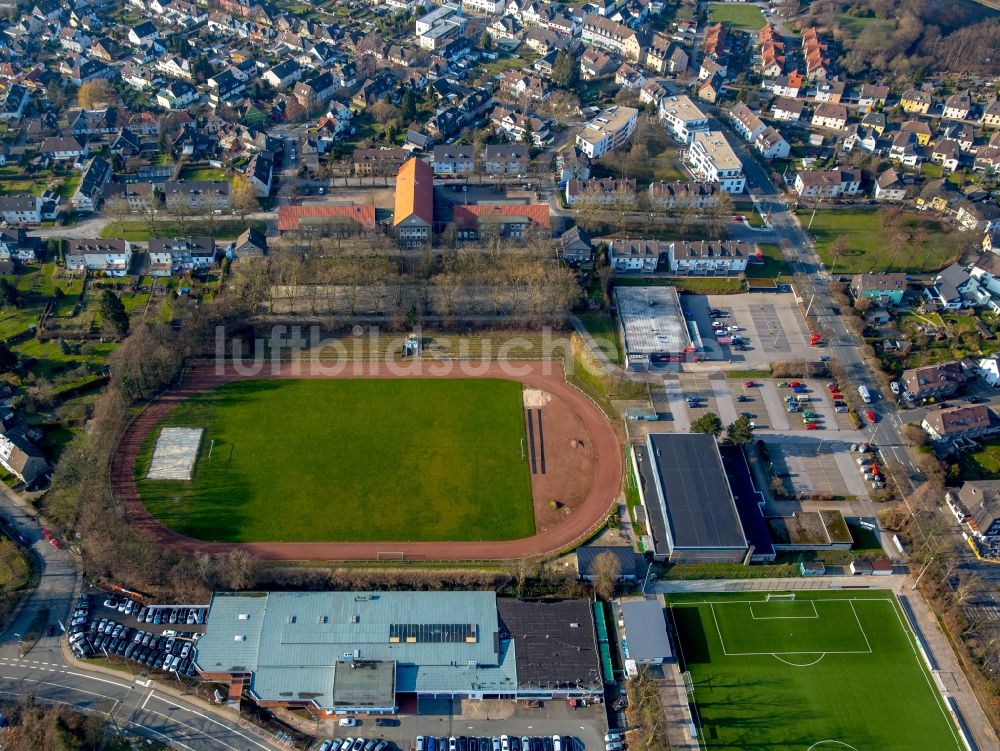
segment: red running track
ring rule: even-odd
[[[405,366],[381,362],[349,363],[333,374],[330,364],[306,362],[265,367],[266,372],[243,376],[229,366],[220,374],[214,364],[189,368],[179,388],[156,399],[129,425],[112,460],[111,481],[113,490],[124,503],[130,523],[152,541],[186,555],[201,553],[218,555],[241,549],[263,560],[375,560],[399,553],[407,560],[482,560],[513,559],[549,554],[576,544],[604,519],[621,486],[623,468],[620,441],[604,414],[589,398],[565,381],[562,365],[556,362],[450,362],[442,363],[423,362]],[[134,468],[138,452],[148,434],[172,407],[196,393],[235,380],[282,378],[393,378],[397,377],[446,378],[484,377],[512,379],[546,391],[571,405],[591,433],[598,464],[594,481],[582,505],[562,523],[531,537],[493,542],[301,542],[222,543],[202,541],[180,535],[161,524],[141,503],[134,479]]]

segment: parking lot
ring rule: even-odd
[[[443,700],[421,701],[417,715],[401,715],[397,720],[389,720],[390,725],[379,725],[375,718],[358,718],[358,726],[344,727],[334,723],[325,723],[317,735],[341,740],[341,751],[345,738],[386,740],[404,751],[417,748],[417,736],[424,737],[424,751],[430,751],[429,738],[434,738],[434,751],[449,751],[449,740],[454,736],[457,748],[464,737],[467,750],[472,751],[472,739],[476,741],[475,751],[493,751],[493,738],[499,743],[502,737],[517,738],[517,751],[523,751],[523,738],[529,738],[529,751],[555,751],[553,736],[560,736],[560,751],[604,751],[604,735],[608,729],[604,705],[571,708],[566,701],[541,701],[538,707],[526,707],[516,702],[505,700]],[[514,751],[514,743],[508,741],[509,751]]]
[[[809,346],[810,333],[792,293],[749,293],[740,295],[683,295],[682,306],[688,319],[696,322],[706,350],[705,354],[707,361],[731,363],[747,369],[765,368],[776,360],[815,359],[818,355],[816,348]],[[742,347],[726,342],[734,336],[745,338]],[[713,326],[715,322],[722,324],[726,331],[720,335],[713,333],[721,327]]]
[[[96,592],[79,596],[70,625],[68,637],[71,648],[78,658],[115,654],[138,665],[184,675],[194,675],[194,647],[204,631],[208,606],[144,605],[132,599]]]
[[[789,496],[800,494],[811,496],[855,496],[861,499],[869,499],[870,483],[865,480],[856,461],[860,454],[851,452],[849,442],[783,436],[779,437],[769,436],[764,438],[771,473],[782,481]]]
[[[702,373],[671,374],[663,377],[663,391],[654,390],[653,405],[662,420],[670,423],[674,432],[687,432],[691,423],[708,412],[717,414],[725,426],[742,416],[749,417],[757,431],[794,432],[809,430],[824,431],[854,431],[854,425],[847,412],[837,412],[828,379],[787,380],[726,378],[722,372]],[[789,398],[794,399],[795,411],[789,412]],[[792,383],[797,384],[798,394],[793,390]],[[814,428],[805,428],[809,422]]]

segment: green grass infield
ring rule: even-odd
[[[495,379],[334,379],[330,380],[267,380],[234,382],[197,395],[174,408],[147,437],[134,468],[141,498],[151,513],[172,530],[197,539],[232,542],[265,541],[440,541],[517,539],[535,532],[529,468],[522,456],[525,425],[519,382]],[[160,429],[167,426],[205,429],[191,481],[145,479]]]

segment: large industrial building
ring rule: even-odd
[[[633,446],[633,461],[650,534],[655,559],[673,562],[744,562],[750,549],[716,439],[708,434],[650,433],[647,437],[645,446]]]
[[[686,319],[682,310],[678,293],[675,287],[638,286],[634,287],[616,287],[613,292],[620,325],[620,331],[626,356],[626,367],[630,370],[644,370],[659,364],[682,361],[703,348],[695,323]]]
[[[322,717],[338,714],[388,714],[418,711],[421,699],[450,698],[484,699],[489,698],[584,698],[602,695],[603,685],[593,610],[587,600],[529,601],[497,598],[494,592],[337,592],[323,593],[264,592],[214,594],[204,636],[196,646],[196,667],[204,678],[230,684],[230,698],[246,693],[263,706],[309,707]]]

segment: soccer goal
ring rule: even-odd
[[[796,596],[794,592],[789,592],[785,593],[766,593],[766,601],[778,600],[787,601],[792,601],[796,599]]]
[[[693,679],[689,671],[684,671],[681,675],[685,689],[686,693],[690,696],[694,694],[694,684]]]

